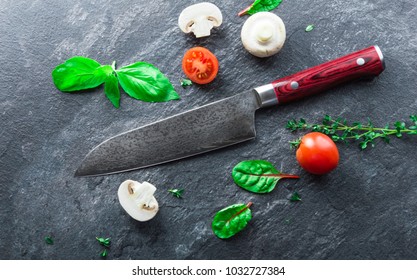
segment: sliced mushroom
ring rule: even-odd
[[[118,195],[119,201],[124,210],[134,219],[140,221],[147,221],[151,219],[155,216],[159,209],[158,203],[153,195],[156,190],[155,186],[147,182],[140,183],[136,181],[130,180],[125,180],[119,187],[118,191]]]
[[[178,20],[178,24],[180,28],[183,32],[188,33],[193,32],[197,38],[209,36],[213,27],[217,27],[221,25],[223,17],[221,12],[219,8],[215,5],[211,3],[207,2],[203,2],[186,7],[181,13]]]
[[[241,33],[241,40],[246,50],[257,57],[266,57],[271,56],[279,52],[283,47],[286,37],[286,33],[285,26],[281,18],[270,12],[258,12],[247,19],[242,28]]]

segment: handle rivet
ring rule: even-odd
[[[292,83],[290,84],[292,89],[294,89],[294,90],[299,88],[299,83],[295,81],[292,81],[294,82],[290,82]]]
[[[357,64],[357,65],[361,66],[365,64],[365,60],[362,58],[358,58],[356,62]]]

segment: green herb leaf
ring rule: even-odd
[[[297,193],[299,192],[295,192],[290,196],[289,200],[292,202],[296,202],[301,201],[301,196]]]
[[[59,65],[53,70],[52,75],[54,83],[57,88],[62,91],[69,92],[87,89],[94,88],[104,83],[106,78],[112,71],[111,66],[102,66],[96,61],[88,58],[82,57],[73,57],[64,62],[63,64]]]
[[[136,99],[148,102],[161,102],[179,99],[179,96],[166,76],[159,71],[156,67],[151,64],[144,62],[139,62],[126,66],[116,70],[119,81],[122,87],[127,94]]]
[[[111,240],[109,239],[111,238],[108,238],[96,237],[96,239],[100,244],[101,245],[105,246],[106,247],[110,247]]]
[[[188,79],[182,79],[180,82],[182,87],[184,88],[188,86],[191,86],[192,85],[192,81]]]
[[[105,249],[101,252],[100,253],[100,257],[102,258],[106,258],[108,254],[108,253],[107,249]]]
[[[183,189],[169,189],[168,192],[169,192],[174,196],[178,198],[182,198],[182,195],[184,191]]]
[[[117,77],[113,74],[110,74],[106,79],[104,88],[106,96],[116,108],[119,108],[120,104],[120,93],[118,81]]]
[[[252,218],[250,207],[253,204],[250,201],[247,205],[243,204],[236,204],[226,207],[215,214],[212,224],[212,229],[216,236],[223,239],[229,238],[233,236],[245,228],[247,224]]]
[[[249,191],[257,193],[267,193],[272,191],[275,187],[278,181],[283,178],[300,178],[295,175],[283,174],[274,167],[270,162],[262,160],[250,160],[241,162],[234,167],[232,172],[232,176],[236,184],[241,187]]]
[[[51,238],[53,237],[48,236],[47,235],[44,239],[46,243],[46,244],[51,245],[55,244],[54,243],[53,239]]]
[[[241,16],[247,14],[252,15],[258,12],[266,11],[270,11],[276,8],[281,4],[282,0],[255,0],[253,4],[248,7],[240,12],[239,12],[238,16]]]
[[[311,24],[307,26],[305,30],[305,32],[309,32],[313,30],[315,27],[315,26]]]

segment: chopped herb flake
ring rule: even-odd
[[[110,239],[111,238],[108,238],[96,237],[96,239],[100,244],[101,245],[106,246],[104,247],[109,247],[111,242]]]
[[[108,254],[108,253],[107,249],[105,249],[101,252],[100,253],[100,257],[102,258],[106,258]]]
[[[182,79],[180,82],[182,87],[184,88],[188,86],[191,86],[192,85],[192,81],[188,79]]]
[[[311,24],[307,26],[305,30],[305,32],[309,32],[313,30],[315,27],[315,26]]]
[[[53,237],[48,236],[44,238],[44,239],[46,243],[46,244],[51,245],[55,244],[54,243],[53,239],[51,238]]]
[[[290,196],[289,200],[292,202],[296,202],[301,201],[301,196],[297,193],[299,192],[295,192]]]
[[[184,191],[183,189],[169,189],[168,192],[169,192],[174,196],[178,198],[182,198],[182,195]]]

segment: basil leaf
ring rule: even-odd
[[[116,70],[118,77],[120,83],[125,92],[133,98],[148,102],[161,102],[179,99],[179,96],[166,76],[159,71],[156,67],[151,64],[144,62],[139,62],[126,66]]]
[[[250,201],[247,205],[243,204],[236,204],[226,207],[215,214],[212,224],[212,229],[216,236],[223,239],[229,238],[233,236],[245,228],[247,224],[252,218],[251,211],[249,208],[252,204]]]
[[[53,70],[52,75],[54,83],[57,88],[62,91],[68,92],[86,89],[94,88],[100,85],[105,82],[106,77],[114,70],[109,66],[102,66],[96,61],[88,58],[82,57],[74,57],[69,59],[62,64],[59,65]]]
[[[297,175],[283,174],[274,167],[270,162],[262,160],[250,160],[241,162],[234,167],[232,172],[232,176],[235,183],[239,186],[249,191],[256,193],[268,193],[272,191],[275,187],[278,181],[283,178],[299,178]]]
[[[266,11],[270,11],[276,8],[281,4],[282,0],[255,0],[253,4],[239,13],[238,15],[241,16],[247,14],[252,15],[258,12]]]
[[[106,79],[104,88],[106,96],[116,108],[119,108],[120,104],[120,93],[118,81],[117,77],[113,74],[109,74]]]

